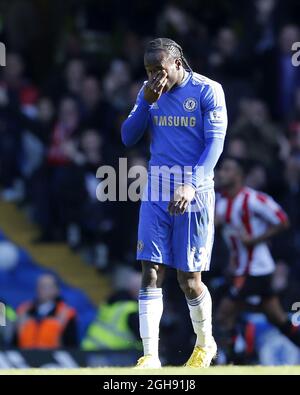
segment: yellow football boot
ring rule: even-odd
[[[161,368],[161,363],[158,357],[154,357],[153,355],[145,355],[138,359],[137,366],[136,364],[135,369],[152,369]]]
[[[195,347],[191,356],[187,362],[184,366],[194,368],[206,368],[210,366],[212,359],[216,358],[217,350],[217,346],[214,340],[212,340],[211,344],[205,347],[195,346]]]

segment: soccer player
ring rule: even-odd
[[[286,214],[280,206],[268,195],[245,186],[244,180],[246,169],[245,162],[240,159],[228,156],[222,160],[220,169],[218,173],[218,182],[222,193],[216,204],[216,226],[221,226],[224,239],[229,248],[230,254],[231,269],[233,273],[229,294],[222,300],[217,313],[218,328],[220,333],[220,341],[224,346],[228,362],[233,362],[235,358],[234,347],[236,335],[236,324],[239,313],[249,304],[256,303],[258,308],[264,313],[270,322],[274,325],[296,345],[300,347],[300,332],[292,323],[282,308],[278,297],[272,289],[271,282],[275,266],[274,261],[268,248],[267,241],[277,234],[288,228],[288,219]]]
[[[201,279],[201,272],[209,269],[214,230],[214,207],[215,203],[213,170],[222,152],[227,125],[227,115],[223,90],[220,84],[192,71],[185,58],[181,47],[171,39],[157,38],[147,45],[144,57],[144,63],[148,78],[144,83],[137,97],[136,104],[122,126],[122,141],[126,146],[130,146],[138,141],[149,126],[151,131],[151,158],[149,163],[148,186],[149,192],[157,179],[163,184],[167,175],[163,173],[157,178],[151,170],[158,166],[170,169],[175,166],[184,172],[180,182],[173,181],[170,185],[171,198],[167,200],[161,194],[158,199],[143,200],[140,209],[137,252],[137,259],[142,261],[142,286],[139,297],[140,334],[143,342],[144,356],[139,359],[137,366],[141,368],[157,368],[161,366],[158,350],[160,321],[163,310],[162,284],[166,266],[177,270],[179,284],[186,297],[194,330],[197,337],[194,350],[186,365],[192,367],[208,367],[216,353],[216,344],[212,335],[212,303],[209,291]]]

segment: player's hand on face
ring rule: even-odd
[[[153,74],[152,78],[146,83],[146,85],[144,89],[144,96],[145,100],[151,104],[157,101],[160,97],[167,82],[167,72],[164,70],[157,72]]]
[[[192,186],[188,185],[182,185],[176,189],[173,199],[170,202],[168,206],[168,210],[171,215],[176,215],[181,214],[181,215],[185,213],[187,209],[189,204],[193,199],[195,195],[195,190]]]

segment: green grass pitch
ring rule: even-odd
[[[82,375],[159,375],[187,375],[191,374],[202,375],[300,375],[300,366],[278,366],[274,367],[270,366],[218,366],[214,367],[211,367],[207,369],[194,369],[179,367],[164,367],[161,369],[153,369],[137,370],[130,368],[120,368],[116,367],[110,368],[89,368],[67,369],[18,369],[0,370],[0,375]]]

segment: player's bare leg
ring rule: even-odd
[[[216,322],[218,330],[218,338],[222,347],[225,352],[227,358],[227,362],[234,362],[234,351],[236,336],[236,326],[237,318],[239,314],[243,307],[243,303],[239,301],[235,301],[227,297],[221,300],[216,316]]]
[[[142,261],[142,288],[161,288],[164,279],[165,273],[165,266],[159,264],[155,264],[152,262],[146,261]]]
[[[177,274],[179,284],[185,295],[188,305],[194,331],[197,337],[195,347],[193,352],[186,364],[186,366],[195,368],[200,367],[208,367],[215,356],[217,351],[216,344],[212,335],[212,300],[208,289],[201,279],[201,272],[188,272],[178,271]]]
[[[300,332],[299,328],[295,327],[289,319],[287,315],[284,311],[277,296],[271,296],[271,297],[263,299],[261,306],[262,310],[270,322],[275,326],[296,345],[300,348]]]
[[[159,338],[159,326],[163,310],[162,290],[161,286],[164,278],[165,271],[165,267],[148,261],[142,261],[142,287],[139,296],[139,308],[140,334],[142,339],[144,352],[144,356],[140,358],[137,364],[137,368],[160,368],[161,364],[159,358],[158,350]]]

